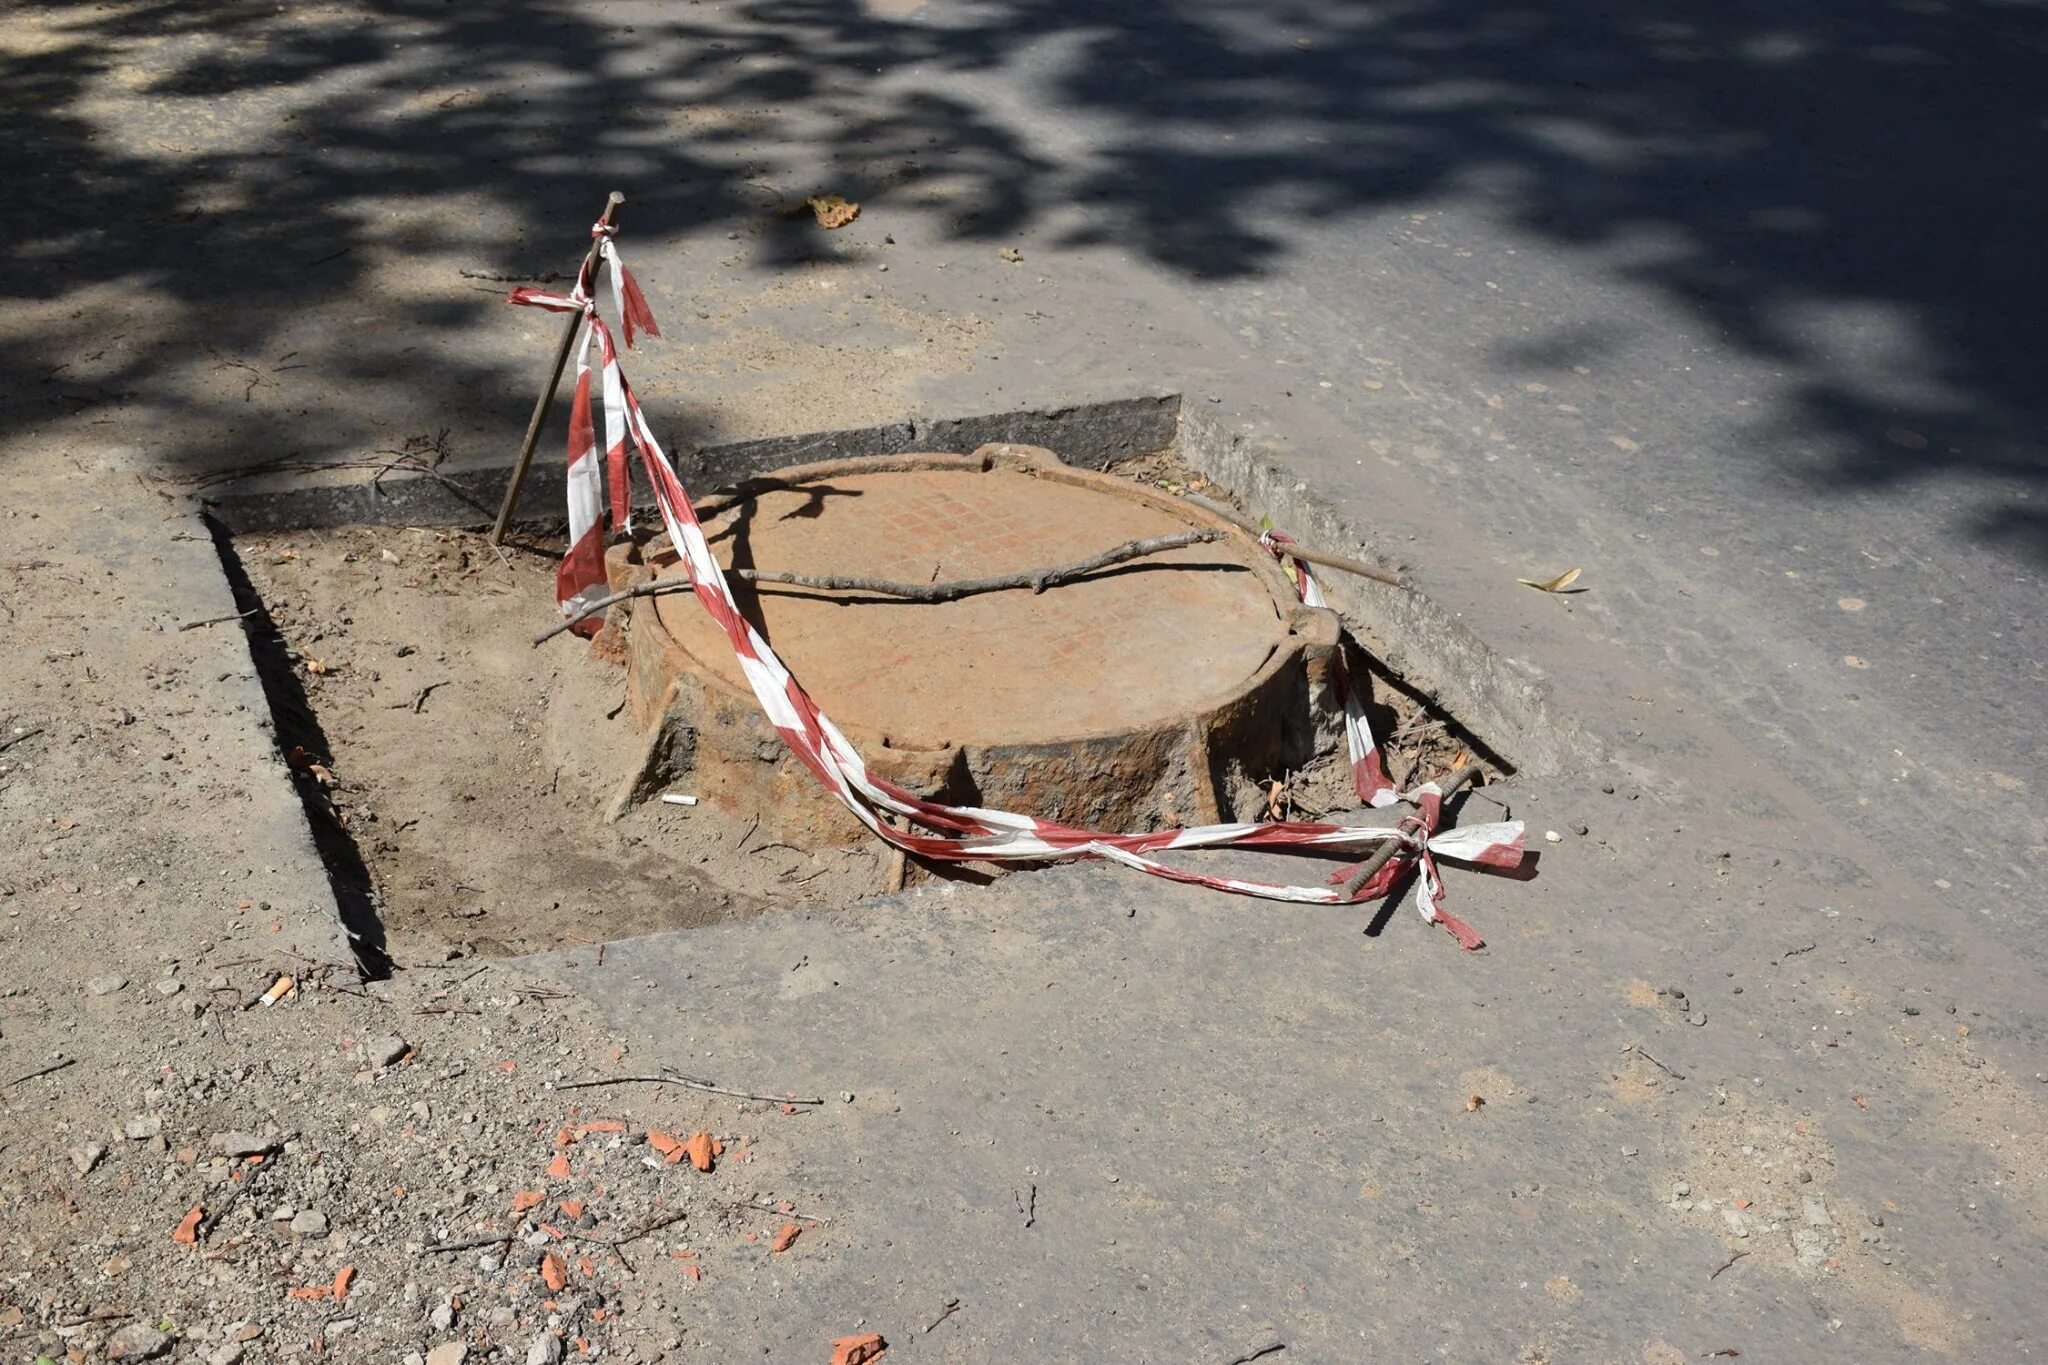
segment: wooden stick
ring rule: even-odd
[[[0,753],[3,753],[14,746],[45,732],[46,727],[38,726],[0,741]]]
[[[829,591],[863,592],[925,603],[940,603],[989,592],[1028,588],[1034,593],[1101,569],[1158,552],[1221,539],[1225,533],[1215,531],[1193,531],[1129,542],[1070,564],[986,578],[927,584],[902,583],[856,576],[814,575],[751,569],[726,570],[728,576],[746,581],[793,585]],[[539,645],[614,604],[628,599],[691,590],[688,579],[657,579],[595,600],[574,617],[567,618],[534,638],[533,645]]]
[[[753,582],[793,585],[831,591],[862,591],[927,603],[940,603],[983,593],[1028,587],[1034,594],[1077,577],[1136,558],[1189,545],[1220,540],[1224,533],[1216,531],[1193,531],[1141,540],[1131,541],[1082,560],[1056,567],[984,578],[927,584],[909,584],[854,576],[797,574],[792,572],[745,569],[729,570],[732,576]]]
[[[631,1083],[672,1084],[708,1093],[743,1099],[770,1103],[815,1106],[824,1104],[824,1099],[817,1097],[772,1096],[740,1091],[670,1073],[659,1075],[636,1075],[571,1082],[554,1082],[552,1089],[569,1090]]]
[[[1342,886],[1342,894],[1346,900],[1352,898],[1404,845],[1400,840],[1390,839],[1383,842]],[[1476,765],[1466,765],[1451,776],[1442,786],[1443,801],[1447,801],[1466,785],[1481,776],[1481,769]]]
[[[260,607],[236,613],[193,621],[181,624],[177,629],[182,632],[245,619],[259,611]]]
[[[502,542],[529,471],[539,436],[549,414],[574,341],[583,321],[582,314],[572,313],[567,318],[553,363],[549,380],[536,401],[503,501],[487,543],[495,548]],[[609,226],[615,222],[618,208],[626,200],[622,192],[614,191],[609,195],[599,223]],[[584,272],[592,270],[599,256],[602,237],[593,240],[577,278],[581,279]]]
[[[467,1239],[461,1241],[433,1244],[422,1247],[422,1252],[426,1254],[437,1254],[463,1251],[501,1244],[509,1244],[517,1238],[515,1232],[500,1235]]]
[[[1405,580],[1398,572],[1387,570],[1347,557],[1309,549],[1292,541],[1276,542],[1278,552],[1306,562],[1347,572],[1395,587],[1406,587]],[[1263,536],[1264,530],[1233,509],[1212,499],[1193,493],[1184,493],[1179,496],[1231,521],[1255,537]]]
[[[8,1089],[30,1080],[70,1067],[76,1063],[76,1059],[67,1057],[36,1070],[21,1075],[8,1082]]]

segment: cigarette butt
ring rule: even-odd
[[[693,795],[669,794],[664,793],[660,798],[663,803],[667,804],[690,807],[698,804],[698,797]]]
[[[271,1006],[288,997],[295,991],[295,981],[291,975],[281,975],[272,986],[259,998],[259,1003],[265,1006]]]

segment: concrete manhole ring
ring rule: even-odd
[[[1039,447],[1004,445],[965,455],[921,454],[833,461],[781,470],[703,500],[698,513],[721,565],[921,583],[991,576],[1073,562],[1124,542],[1201,529],[1221,538],[1162,552],[1033,594],[1026,588],[931,604],[853,592],[731,580],[739,607],[875,771],[927,796],[955,805],[995,806],[1096,829],[1143,829],[1255,815],[1262,782],[1327,752],[1340,732],[1341,713],[1328,682],[1341,637],[1334,613],[1302,606],[1284,572],[1248,532],[1206,508],[1113,476],[1068,467]],[[777,838],[809,850],[857,841],[866,832],[786,749],[759,711],[725,635],[687,592],[633,599],[598,638],[627,661],[629,701],[650,742],[632,788],[643,796],[671,784],[750,817]],[[642,545],[615,545],[607,560],[613,590],[683,573],[664,536]]]

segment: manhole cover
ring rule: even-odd
[[[997,445],[966,456],[930,454],[841,461],[789,469],[705,500],[698,512],[722,566],[919,583],[989,577],[1070,563],[1123,543],[1200,529],[1220,538],[1139,558],[1036,593],[1021,588],[930,604],[864,592],[731,580],[739,607],[876,772],[949,804],[994,806],[1096,828],[1141,829],[1256,814],[1264,780],[1305,764],[1333,741],[1340,719],[1324,682],[1339,643],[1334,615],[1302,606],[1281,569],[1249,533],[1203,508],[1126,480],[1066,467],[1039,448]],[[688,593],[635,599],[625,626],[630,699],[650,739],[641,793],[678,783],[704,800],[759,817],[774,836],[808,849],[865,838],[865,832],[786,750],[760,713],[725,635]],[[612,550],[613,588],[683,573],[664,538]]]

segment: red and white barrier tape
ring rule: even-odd
[[[912,855],[942,861],[1036,861],[1095,857],[1131,866],[1154,876],[1272,900],[1314,903],[1357,903],[1388,895],[1414,865],[1422,882],[1416,905],[1425,921],[1442,924],[1469,950],[1483,946],[1478,934],[1444,910],[1438,858],[1505,869],[1521,865],[1525,834],[1519,820],[1440,830],[1443,796],[1433,782],[1399,794],[1387,780],[1361,703],[1342,675],[1353,782],[1361,798],[1376,807],[1411,800],[1418,809],[1392,829],[1297,822],[1235,823],[1140,833],[1095,832],[1002,810],[948,806],[929,801],[869,771],[849,741],[820,710],[738,609],[678,475],[655,439],[622,368],[610,328],[597,310],[593,275],[598,264],[608,266],[628,347],[637,328],[659,335],[648,306],[612,242],[613,228],[598,224],[599,260],[586,267],[567,296],[522,287],[507,297],[513,303],[584,316],[569,440],[570,547],[558,572],[557,597],[566,616],[603,592],[604,484],[611,488],[610,523],[623,530],[628,516],[627,442],[638,452],[668,534],[689,573],[694,595],[725,632],[763,712],[794,755],[878,837]],[[1348,896],[1341,888],[1357,865],[1340,869],[1326,886],[1288,885],[1196,874],[1150,856],[1170,850],[1228,847],[1279,851],[1318,848],[1368,850],[1391,841],[1400,847],[1379,872]],[[600,462],[590,399],[589,350],[598,352],[607,444]],[[1289,561],[1304,602],[1322,606],[1322,594],[1300,560]],[[1283,553],[1286,537],[1272,532],[1261,539],[1270,552]],[[593,617],[581,634],[599,628]]]

